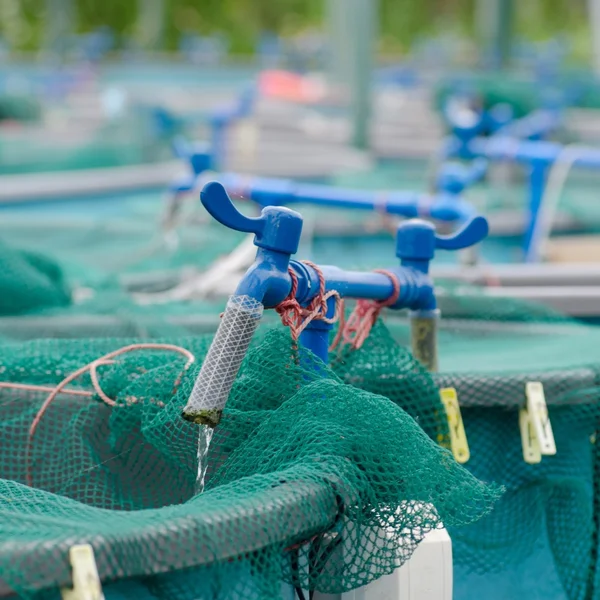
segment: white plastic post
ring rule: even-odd
[[[445,529],[436,529],[428,533],[417,547],[410,560],[390,574],[382,577],[367,585],[347,593],[336,595],[330,595],[315,593],[314,600],[452,600],[453,594],[453,568],[451,539]],[[387,535],[391,537],[394,533],[390,531]]]
[[[452,550],[451,541],[448,532],[444,529],[431,531],[420,544],[410,560],[390,575],[384,576],[368,585],[348,593],[342,595],[340,600],[452,600],[453,573],[452,564]]]

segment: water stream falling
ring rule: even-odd
[[[199,427],[198,448],[197,454],[198,462],[198,469],[196,483],[194,491],[195,495],[200,494],[204,491],[206,474],[208,463],[208,453],[210,445],[214,432],[214,428],[203,425]]]

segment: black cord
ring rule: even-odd
[[[295,581],[293,582],[295,587],[294,587],[298,600],[306,600],[303,591],[299,586],[299,582],[296,576],[298,572],[299,568],[299,549],[294,549],[291,554],[291,560],[292,576]]]

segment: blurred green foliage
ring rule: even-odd
[[[175,49],[182,34],[186,32],[204,34],[220,32],[227,36],[233,53],[252,52],[261,32],[269,31],[290,35],[321,26],[326,0],[164,0],[163,48]],[[119,44],[137,35],[136,24],[139,9],[146,5],[147,0],[0,0],[0,32],[13,46],[23,50],[35,49],[42,44],[47,16],[50,5],[62,5],[72,16],[77,32],[85,33],[105,24],[116,33]],[[447,33],[475,37],[475,7],[477,0],[379,0],[381,16],[381,39],[383,49],[393,53],[406,51],[419,37]],[[519,35],[532,39],[549,37],[559,33],[568,36],[572,44],[588,46],[586,0],[514,0],[517,9],[516,30]]]

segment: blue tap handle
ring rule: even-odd
[[[466,248],[476,244],[483,240],[487,235],[489,231],[489,226],[487,220],[482,216],[475,216],[470,220],[461,228],[453,234],[448,236],[435,236],[435,247],[440,249],[449,250],[457,250]]]
[[[290,209],[283,207],[268,206],[263,209],[260,217],[255,218],[247,217],[237,210],[223,186],[217,182],[210,182],[204,186],[201,192],[201,202],[212,217],[219,222],[233,230],[255,234],[255,245],[264,249],[291,255],[297,251],[301,235],[303,220],[300,214]]]
[[[397,228],[396,256],[401,259],[402,265],[412,267],[427,274],[429,267],[429,262],[433,259],[436,249],[457,250],[469,247],[481,241],[487,236],[489,228],[487,220],[481,216],[474,216],[465,225],[452,235],[446,236],[438,236],[435,232],[435,226],[430,222],[418,219],[414,219],[401,223]]]

